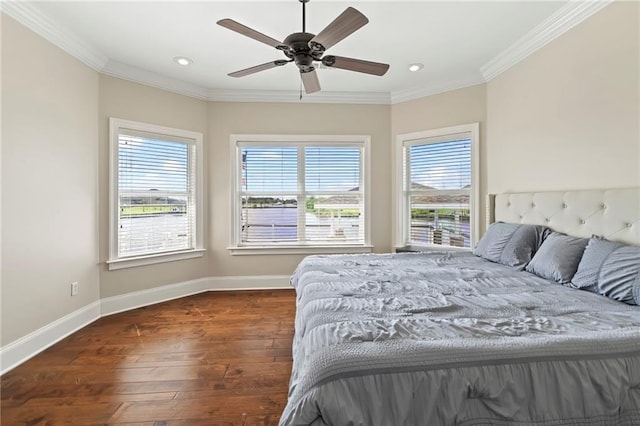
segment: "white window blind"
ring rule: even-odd
[[[305,156],[305,185],[306,197],[305,201],[307,209],[306,219],[306,239],[312,241],[337,241],[349,244],[355,243],[360,244],[364,243],[364,223],[363,194],[360,190],[362,186],[361,164],[362,158],[361,148],[355,147],[312,147],[304,148]]]
[[[407,222],[405,240],[405,245],[435,245],[471,248],[472,147],[471,133],[463,133],[416,140],[406,141],[403,145],[403,192],[405,211]]]
[[[242,191],[241,195],[242,215],[242,243],[259,243],[265,241],[281,242],[286,241],[294,241],[298,240],[297,219],[297,181],[298,177],[297,166],[297,149],[293,147],[243,147],[241,155],[242,161]]]
[[[320,245],[365,244],[363,173],[363,144],[330,144],[294,142],[280,144],[274,143],[263,145],[253,142],[239,142],[237,146],[241,184],[237,193],[237,202],[240,206],[240,216],[237,245],[241,246],[300,245]]]
[[[202,256],[202,206],[201,197],[202,167],[200,155],[203,134],[194,132],[111,118],[110,125],[112,162],[110,175],[111,179],[110,246],[109,268],[113,269]]]

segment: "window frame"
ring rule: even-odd
[[[203,212],[204,208],[203,196],[204,192],[203,165],[203,133],[110,117],[109,122],[110,161],[109,176],[109,257],[106,262],[109,270],[113,270],[194,258],[203,256],[205,251],[204,244]],[[160,137],[165,136],[167,140],[174,142],[179,139],[183,143],[195,146],[195,159],[193,163],[195,168],[194,179],[195,215],[194,248],[184,250],[166,251],[135,256],[118,257],[119,239],[118,229],[119,221],[119,137],[122,128],[136,132],[154,134]]]
[[[228,250],[231,255],[282,254],[312,254],[335,253],[364,253],[372,251],[371,238],[370,177],[370,136],[366,135],[295,135],[231,134],[230,139],[230,157],[231,161],[230,174],[230,206],[231,222],[229,239],[230,243]],[[257,146],[317,146],[318,142],[324,145],[360,145],[362,149],[361,168],[362,192],[364,199],[364,242],[360,244],[313,244],[301,242],[293,243],[251,244],[247,245],[241,243],[241,208],[240,197],[242,177],[241,172],[241,145],[255,144]],[[298,168],[298,188],[304,178]]]
[[[479,239],[480,209],[480,178],[479,163],[480,143],[479,122],[441,128],[433,129],[397,135],[394,150],[394,159],[393,163],[394,173],[393,198],[395,203],[394,216],[394,245],[396,249],[404,248],[409,246],[410,218],[410,212],[407,207],[403,189],[404,177],[403,163],[403,150],[405,145],[415,141],[436,138],[446,141],[447,137],[451,137],[464,133],[469,133],[471,142],[471,177],[470,200],[469,204],[471,233],[470,248],[447,246],[432,244],[414,244],[409,247],[418,249],[447,249],[469,251],[473,249]]]

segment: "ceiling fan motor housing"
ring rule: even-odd
[[[301,72],[308,72],[314,70],[313,63],[314,60],[320,60],[321,51],[314,54],[314,52],[309,45],[309,41],[315,37],[315,34],[304,32],[297,32],[299,33],[294,33],[285,38],[284,43],[286,45],[290,48],[289,52],[284,51],[286,55],[294,60]]]

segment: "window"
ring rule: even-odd
[[[478,208],[478,138],[479,124],[466,125],[402,135],[397,137],[396,152],[396,197],[398,206],[396,232],[396,245],[401,246],[434,246],[457,247],[471,249],[477,240]]]
[[[368,208],[368,186],[367,177],[369,136],[271,136],[249,135],[245,136],[232,136],[231,141],[234,161],[233,174],[234,190],[232,208],[232,254],[245,254],[268,251],[273,253],[369,251]]]
[[[194,257],[203,256],[202,224],[202,134],[193,132],[110,118],[111,161],[110,178],[111,191],[110,216],[110,247],[109,270]]]

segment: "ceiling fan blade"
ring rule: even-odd
[[[334,20],[309,42],[309,46],[318,48],[318,44],[321,48],[319,50],[323,51],[328,49],[342,40],[369,22],[367,18],[359,11],[352,7],[348,7],[345,11]]]
[[[307,72],[300,72],[302,80],[306,93],[309,94],[320,91],[321,89],[320,84],[317,73],[315,69]]]
[[[227,18],[227,19],[218,20],[217,24],[224,27],[248,37],[276,48],[281,48],[286,47],[283,43],[279,41],[248,27],[233,20]]]
[[[384,75],[389,68],[388,64],[374,62],[351,58],[338,56],[329,55],[322,58],[322,62],[325,66],[359,72],[380,76]]]
[[[252,74],[262,71],[287,64],[292,61],[281,60],[274,61],[255,66],[227,74],[232,77],[241,77]]]

